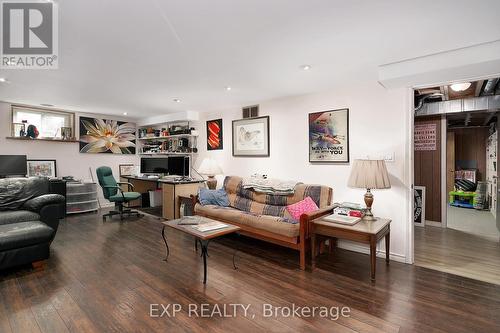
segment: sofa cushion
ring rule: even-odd
[[[275,216],[254,214],[250,212],[241,211],[237,209],[229,207],[223,207],[211,205],[203,206],[199,204],[196,204],[195,209],[195,213],[211,218],[223,220],[229,223],[234,222],[243,225],[273,233],[287,237],[295,237],[299,236],[299,231],[300,225],[294,221],[289,219]]]
[[[287,210],[293,218],[293,219],[298,220],[300,219],[301,215],[307,213],[312,212],[318,210],[318,206],[316,204],[310,197],[306,197],[305,199],[296,203],[287,206]]]
[[[0,211],[0,225],[15,223],[23,222],[34,221],[40,220],[40,216],[37,213],[25,210],[17,210],[13,211]]]
[[[203,188],[199,188],[199,200],[200,204],[205,205],[214,205],[226,207],[230,205],[229,200],[226,192],[222,189],[212,190]]]
[[[45,178],[35,177],[28,178],[10,178],[0,179],[0,211],[7,210],[13,210],[18,209],[27,201],[32,198],[48,193],[49,189],[49,180]]]
[[[53,237],[54,230],[45,224],[39,221],[29,221],[27,222],[23,222],[11,224],[0,225],[0,251],[4,251],[12,249],[26,247],[32,245],[43,243],[49,243]]]

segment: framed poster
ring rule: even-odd
[[[414,186],[414,222],[415,226],[425,227],[425,208],[426,192],[426,188],[423,186]]]
[[[136,125],[132,123],[88,117],[79,117],[80,153],[98,153],[121,154],[135,154],[136,150]]]
[[[414,131],[414,151],[435,151],[437,148],[437,124],[433,123],[429,123],[427,124],[415,124]]]
[[[236,157],[270,157],[269,126],[269,116],[261,116],[263,117],[249,118],[238,120],[233,120],[232,125],[232,155]]]
[[[28,177],[44,177],[55,178],[57,177],[56,164],[56,160],[27,160],[27,165]]]
[[[206,122],[207,137],[207,151],[216,150],[223,150],[223,124],[222,119],[217,119],[215,120],[211,120]]]
[[[309,114],[309,162],[349,163],[349,108],[318,112]]]

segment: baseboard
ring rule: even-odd
[[[369,247],[358,243],[343,240],[339,240],[337,246],[340,248],[351,251],[365,254],[369,254],[370,252]],[[406,257],[403,255],[395,253],[390,253],[389,257],[391,258],[389,259],[397,262],[406,263]],[[377,257],[380,257],[385,258],[385,250],[377,250]]]
[[[426,220],[425,223],[426,227],[427,225],[430,226],[439,227],[443,227],[443,223],[439,222],[432,221]]]

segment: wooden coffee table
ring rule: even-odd
[[[370,248],[371,276],[371,281],[375,280],[376,266],[376,247],[379,240],[385,237],[386,251],[386,262],[389,263],[390,227],[391,220],[389,219],[378,218],[373,221],[362,220],[352,226],[334,223],[318,218],[320,219],[313,220],[310,226],[312,261],[312,269],[315,269],[316,247],[316,236],[318,235],[325,236],[330,238],[330,242],[337,239],[342,239],[369,244]]]
[[[166,226],[186,233],[195,237],[195,244],[196,250],[198,242],[200,242],[204,266],[204,274],[203,283],[206,284],[207,278],[207,266],[208,246],[211,240],[228,234],[234,233],[239,231],[240,227],[225,223],[227,226],[223,228],[210,231],[202,232],[197,230],[191,225],[183,225],[183,223],[187,223],[198,222],[198,225],[211,222],[220,222],[201,216],[187,216],[182,218],[169,221],[163,222],[162,235],[166,248],[166,258],[163,260],[167,261],[170,252],[165,233]],[[234,254],[233,257],[233,265],[236,270],[236,268],[234,261]]]

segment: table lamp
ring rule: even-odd
[[[348,183],[348,187],[361,188],[366,188],[367,190],[364,196],[364,200],[367,208],[364,219],[371,221],[375,220],[371,210],[374,199],[373,195],[371,192],[372,189],[387,189],[391,187],[386,165],[384,160],[365,160],[359,159],[354,161]]]
[[[198,173],[208,176],[207,185],[209,189],[216,189],[217,184],[217,180],[215,179],[215,175],[222,174],[223,172],[216,160],[206,157],[202,162],[199,169],[198,168]]]

